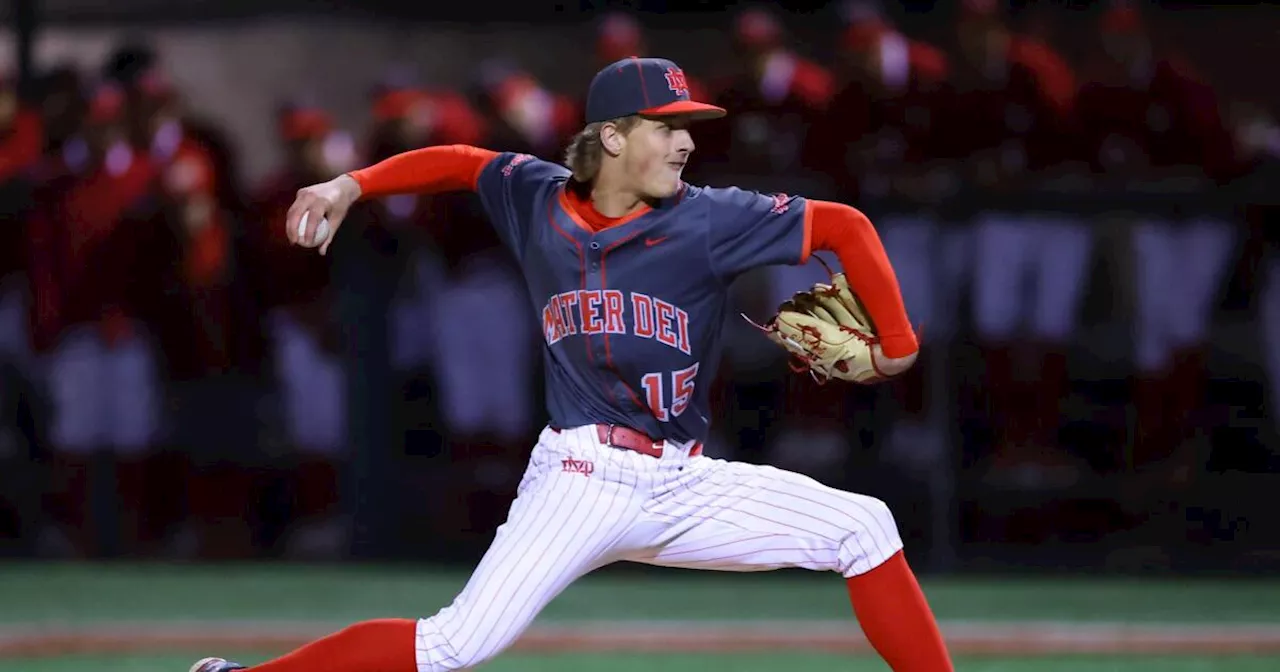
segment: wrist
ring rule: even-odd
[[[363,194],[363,190],[359,182],[353,177],[351,173],[345,173],[334,180],[347,204],[352,204],[358,201]]]
[[[919,343],[914,334],[909,331],[902,333],[879,334],[880,342],[884,355],[891,359],[903,359],[918,353]]]
[[[894,377],[900,375],[910,369],[915,363],[918,357],[918,351],[901,357],[891,357],[887,355],[877,346],[873,351],[873,356],[877,372],[888,377]]]

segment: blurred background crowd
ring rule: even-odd
[[[0,551],[63,557],[471,557],[501,520],[542,421],[539,334],[520,278],[470,194],[395,197],[360,205],[326,257],[286,244],[282,218],[297,189],[417,146],[462,143],[556,159],[580,123],[585,84],[596,68],[627,55],[659,54],[684,64],[693,96],[728,107],[728,119],[698,125],[687,180],[851,202],[876,222],[925,345],[920,364],[906,377],[879,387],[823,386],[790,372],[782,353],[735,314],[715,388],[714,456],[773,463],[888,500],[923,559],[939,569],[992,566],[1278,567],[1280,531],[1273,519],[1280,393],[1280,233],[1274,225],[1280,134],[1264,69],[1280,22],[1273,9],[966,0],[952,3],[839,2],[790,13],[759,5],[702,13],[633,2],[625,13],[601,3],[533,25],[363,23],[349,29],[211,27],[199,35],[135,24],[50,32],[66,57],[0,59]],[[826,273],[814,264],[766,269],[733,288],[741,312],[757,320]],[[397,57],[365,62],[358,40],[382,34],[390,45],[416,43]],[[326,69],[340,61],[364,82],[339,89]],[[314,39],[274,43],[270,35],[306,30]],[[19,24],[18,46],[47,39]],[[223,52],[191,46],[221,35]],[[472,3],[478,16],[502,3]]]

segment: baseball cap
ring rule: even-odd
[[[586,123],[595,123],[633,115],[656,116],[687,116],[697,119],[710,119],[723,117],[727,111],[717,106],[691,100],[688,85],[682,69],[672,61],[658,58],[629,57],[615,62],[600,70],[592,81],[587,94],[586,111]]]

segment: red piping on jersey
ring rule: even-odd
[[[650,206],[644,205],[634,212],[620,217],[608,217],[599,212],[591,201],[566,188],[562,188],[559,195],[560,205],[569,217],[583,229],[593,234],[614,227],[630,222],[652,211]],[[605,345],[606,365],[615,375],[634,402],[652,416],[653,411],[632,388],[612,361],[608,330],[604,333]],[[609,252],[626,242],[633,239],[642,232],[638,231],[606,247],[600,256],[602,289],[607,288],[606,261]],[[682,182],[676,198],[682,200],[686,192],[686,185]]]
[[[898,282],[875,228],[865,214],[845,204],[823,201],[809,201],[805,219],[811,218],[811,248],[835,252],[853,291],[863,302],[880,336],[883,353],[889,357],[898,358],[907,356],[918,351],[919,345],[906,313]]]
[[[581,288],[585,292],[587,288],[587,276],[585,266],[585,254],[581,243],[575,239],[556,223],[554,212],[554,204],[549,200],[547,206],[548,221],[555,230],[575,247],[580,261]],[[588,361],[594,364],[594,356],[591,346],[590,335],[585,332],[585,319],[582,318],[579,331],[582,335]],[[578,308],[580,316],[585,317],[585,309],[582,304],[585,299],[585,295],[579,298]],[[611,387],[602,385],[608,395],[616,401],[616,396]],[[606,333],[606,348],[608,347],[607,332]]]
[[[555,230],[575,247],[580,261],[580,268],[581,288],[584,292],[587,288],[587,279],[585,267],[585,255],[581,243],[576,240],[559,226],[556,222],[552,202],[548,201],[547,208],[548,221]],[[593,359],[590,347],[589,339],[587,339],[587,355],[589,360]],[[584,297],[580,297],[578,307],[580,316],[585,314],[581,303]],[[582,320],[579,331],[585,335],[585,320]]]
[[[347,173],[361,186],[361,199],[408,193],[430,194],[453,191],[475,191],[481,172],[499,153],[467,145],[446,145],[427,147],[398,154],[370,166]]]
[[[634,402],[648,413],[653,414],[652,409],[646,404],[641,399],[627,382],[620,372],[612,362],[609,336],[607,326],[604,334],[606,365],[615,375],[622,384]],[[606,259],[609,252],[623,244],[637,237],[642,231],[636,231],[630,235],[615,242],[604,249],[601,255],[600,266],[602,290],[607,288],[606,273]]]

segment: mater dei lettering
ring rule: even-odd
[[[552,296],[542,311],[542,323],[545,340],[551,346],[567,336],[582,334],[629,334],[639,338],[653,339],[685,354],[690,354],[688,313],[670,303],[646,294],[609,289],[598,290],[576,290]]]

